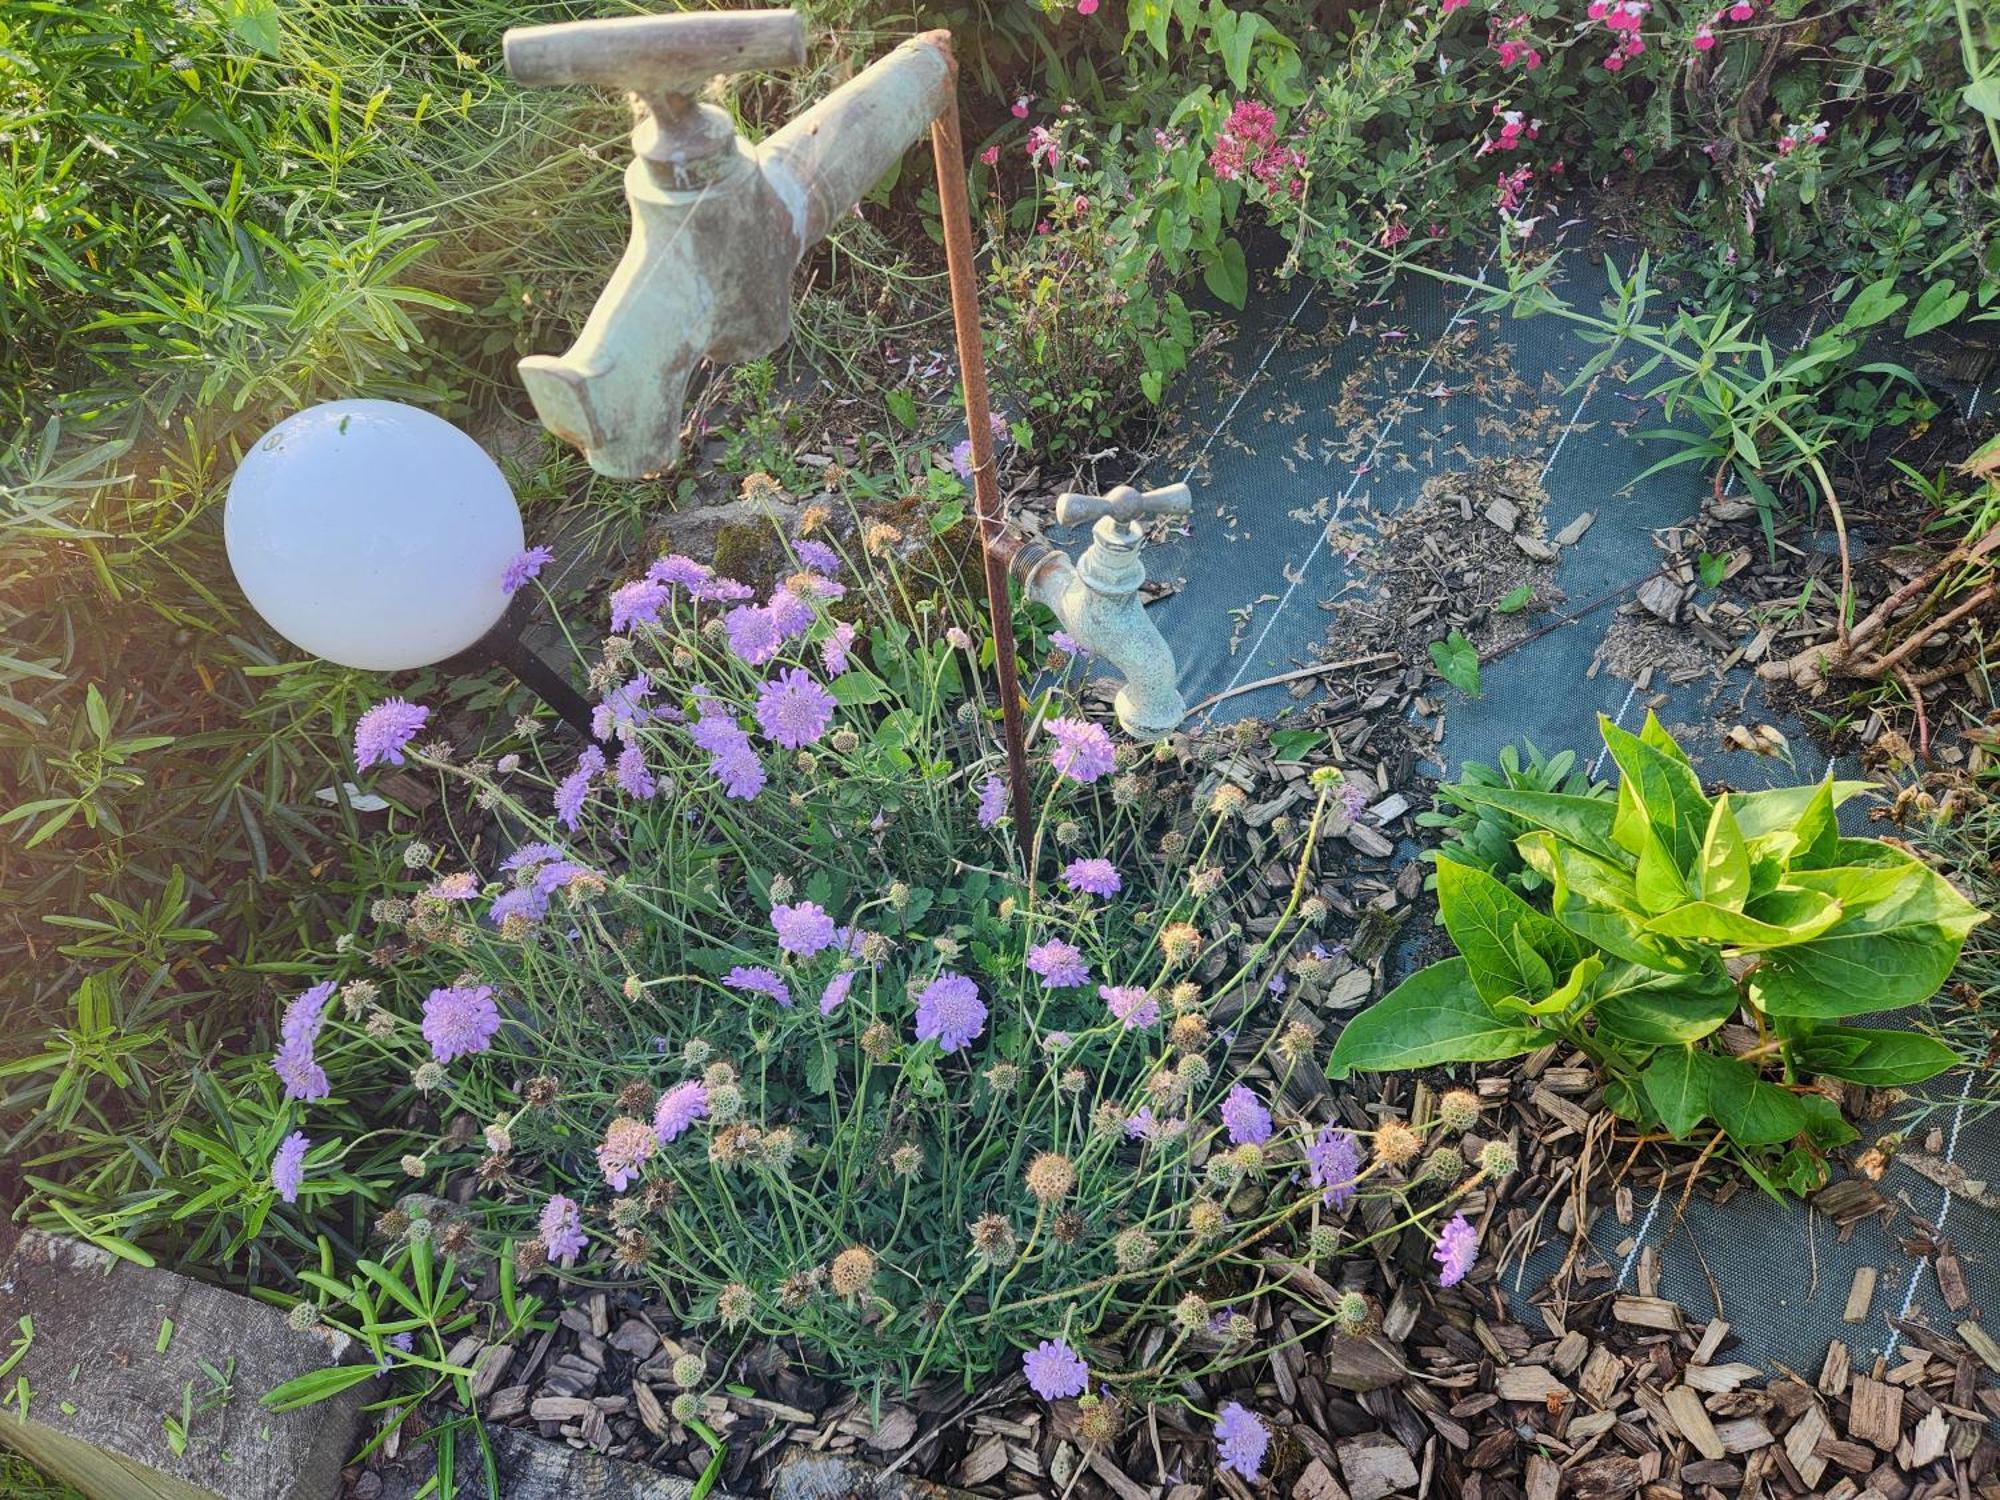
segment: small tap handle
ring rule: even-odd
[[[1191,492],[1184,482],[1141,493],[1128,485],[1115,486],[1104,497],[1065,491],[1056,497],[1057,522],[1067,526],[1081,526],[1105,517],[1121,521],[1135,521],[1144,516],[1189,514],[1192,508]]]
[[[621,88],[639,94],[652,107],[690,99],[708,80],[718,74],[801,65],[805,59],[805,31],[802,17],[791,8],[633,16],[573,21],[508,29],[503,38],[504,59],[512,76],[526,86],[587,85]]]

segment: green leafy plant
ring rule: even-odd
[[[1524,821],[1518,852],[1552,887],[1545,913],[1481,870],[1446,859],[1438,865],[1439,906],[1460,955],[1422,970],[1346,1027],[1329,1060],[1331,1076],[1507,1058],[1555,1041],[1584,1050],[1604,1072],[1608,1107],[1642,1129],[1685,1139],[1705,1123],[1766,1190],[1806,1190],[1824,1180],[1823,1152],[1856,1134],[1812,1079],[1830,1078],[1882,1088],[1915,1083],[1954,1066],[1957,1054],[1929,1035],[1848,1025],[1852,1018],[1922,1004],[1942,985],[1980,914],[1949,882],[1895,843],[1841,836],[1834,813],[1861,785],[1837,782],[1708,798],[1684,753],[1651,715],[1638,736],[1601,719],[1602,737],[1622,776],[1615,801],[1494,787],[1459,791]]]
[[[1478,650],[1462,632],[1453,629],[1444,640],[1431,643],[1429,650],[1436,669],[1445,680],[1471,697],[1478,698],[1481,694],[1480,662]]]
[[[1478,869],[1525,893],[1543,886],[1543,878],[1521,858],[1515,842],[1530,829],[1528,822],[1481,798],[1480,792],[1492,788],[1581,798],[1610,798],[1611,787],[1593,780],[1577,763],[1576,752],[1566,750],[1547,757],[1529,740],[1501,747],[1496,765],[1468,761],[1461,766],[1459,780],[1439,786],[1436,796],[1439,807],[1416,814],[1419,827],[1451,830],[1438,850],[1425,852],[1430,860],[1446,859]],[[1426,884],[1435,887],[1435,873]]]

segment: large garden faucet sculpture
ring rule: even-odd
[[[1141,741],[1159,740],[1169,734],[1187,714],[1171,649],[1145,613],[1140,591],[1146,575],[1140,556],[1145,534],[1143,517],[1189,514],[1191,493],[1183,482],[1143,493],[1121,484],[1102,497],[1066,492],[1057,497],[1057,520],[1067,526],[1080,526],[1094,521],[1091,544],[1075,562],[1042,541],[1026,541],[1009,548],[1011,570],[1029,597],[1050,607],[1071,637],[1119,670],[1126,679],[1113,704],[1126,731]]]
[[[544,426],[582,450],[595,470],[615,478],[639,478],[661,472],[677,459],[688,382],[704,358],[725,362],[761,357],[785,342],[790,330],[790,280],[803,254],[880,181],[953,99],[954,68],[946,32],[931,32],[908,41],[755,147],[740,138],[725,110],[692,97],[715,74],[801,64],[805,57],[804,22],[790,9],[705,14],[644,15],[515,28],[503,39],[507,67],[529,86],[581,84],[623,88],[635,99],[634,157],[623,179],[633,224],[627,249],[573,346],[562,356],[532,355],[520,361],[519,372]]]

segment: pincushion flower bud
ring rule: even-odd
[[[1415,1159],[1422,1147],[1421,1138],[1405,1124],[1391,1120],[1376,1130],[1373,1147],[1376,1158],[1391,1167],[1400,1167]]]
[[[623,982],[622,991],[624,998],[629,1002],[638,1002],[644,995],[644,986],[636,975],[628,974]]]
[[[703,1408],[702,1398],[696,1394],[684,1392],[674,1397],[670,1407],[670,1412],[674,1420],[683,1424],[691,1422],[698,1417]]]
[[[1465,1169],[1463,1160],[1456,1150],[1448,1146],[1438,1146],[1425,1158],[1419,1174],[1420,1180],[1439,1186],[1446,1186],[1456,1181]]]
[[[1033,1197],[1044,1205],[1055,1203],[1066,1197],[1075,1184],[1075,1168],[1069,1158],[1058,1153],[1043,1151],[1030,1162],[1024,1176],[1025,1184]]]
[[[1055,827],[1055,837],[1058,844],[1066,847],[1074,845],[1081,839],[1083,831],[1081,825],[1073,820],[1064,820]]]
[[[1367,1327],[1371,1315],[1371,1311],[1366,1297],[1358,1291],[1349,1291],[1341,1294],[1334,1309],[1336,1329],[1342,1334],[1351,1337],[1357,1335]]]
[[[891,884],[887,893],[888,905],[897,910],[903,910],[908,904],[912,893],[906,882],[896,881]]]
[[[1154,1261],[1156,1248],[1154,1240],[1140,1228],[1135,1226],[1120,1232],[1112,1241],[1113,1259],[1120,1270],[1130,1272],[1142,1269]]]
[[[1482,1146],[1479,1156],[1480,1170],[1490,1178],[1504,1177],[1516,1170],[1517,1164],[1516,1154],[1511,1144],[1504,1140],[1493,1140]]]
[[[1190,1234],[1199,1241],[1212,1238],[1225,1227],[1226,1217],[1220,1204],[1209,1198],[1198,1198],[1190,1205],[1188,1213],[1188,1225]]]
[[[309,1333],[318,1326],[321,1320],[321,1310],[317,1301],[302,1301],[294,1304],[288,1312],[286,1320],[288,1325],[294,1332]]]
[[[1173,1316],[1177,1327],[1186,1333],[1195,1333],[1206,1327],[1209,1317],[1209,1303],[1197,1293],[1189,1292],[1182,1297],[1175,1307]]]
[[[706,1363],[702,1356],[692,1353],[684,1353],[672,1361],[671,1376],[674,1383],[684,1388],[694,1388],[702,1383],[706,1376]]]
[[[860,747],[860,737],[852,728],[842,727],[833,732],[830,742],[831,747],[837,754],[852,755]]]
[[[488,1150],[496,1154],[505,1154],[511,1150],[511,1138],[508,1126],[496,1122],[486,1126],[483,1133],[484,1140]]]
[[[1444,1094],[1439,1101],[1437,1117],[1442,1128],[1449,1134],[1459,1134],[1471,1128],[1479,1119],[1480,1109],[1477,1097],[1467,1090],[1453,1089]]]
[[[739,1283],[729,1283],[722,1288],[717,1300],[717,1313],[724,1325],[730,1327],[737,1326],[747,1321],[754,1307],[754,1298],[749,1288]]]
[[[422,1178],[426,1173],[427,1169],[423,1157],[413,1154],[405,1154],[400,1161],[400,1167],[404,1174],[412,1178]]]
[[[1338,1253],[1341,1239],[1340,1233],[1334,1226],[1327,1224],[1316,1224],[1309,1233],[1309,1252],[1314,1260],[1328,1259]]]

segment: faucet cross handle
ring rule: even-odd
[[[792,9],[761,9],[714,13],[651,14],[572,21],[508,29],[503,38],[504,59],[512,76],[526,86],[587,85],[621,88],[636,94],[645,104],[658,131],[665,134],[689,112],[696,91],[717,74],[800,65],[805,61],[805,32],[802,17]],[[672,149],[663,141],[659,153],[664,156]]]
[[[1188,514],[1192,507],[1191,493],[1186,483],[1178,483],[1141,493],[1128,485],[1117,485],[1102,497],[1066,491],[1057,496],[1056,509],[1058,522],[1067,526],[1080,526],[1104,518],[1133,523],[1143,516]]]

